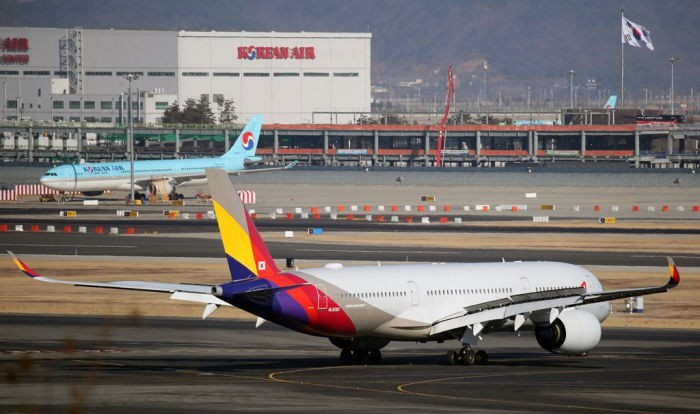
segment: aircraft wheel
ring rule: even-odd
[[[178,196],[178,200],[183,200],[185,199],[184,195],[180,193],[181,194],[176,195]]]
[[[372,364],[380,364],[382,360],[382,355],[380,350],[372,350],[369,355],[369,359]]]
[[[349,350],[342,350],[340,354],[340,359],[342,364],[347,365],[351,364],[352,363],[353,357],[352,352]]]
[[[455,350],[451,350],[447,352],[446,356],[446,360],[447,364],[452,366],[457,365],[458,361],[458,354]]]
[[[468,366],[472,366],[476,364],[476,355],[472,350],[468,349],[461,353],[461,361],[462,365]]]
[[[479,350],[476,354],[478,360],[478,364],[482,365],[486,365],[488,361],[488,357],[487,353],[483,350]]]
[[[353,355],[354,357],[355,362],[359,364],[366,364],[369,362],[369,358],[370,358],[369,354],[370,353],[365,350],[358,350],[360,351],[355,351]]]

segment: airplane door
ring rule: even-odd
[[[416,285],[414,281],[409,281],[408,283],[411,293],[411,302],[412,306],[418,306],[419,304],[419,297],[418,290]]]
[[[524,293],[528,293],[531,291],[530,284],[528,279],[524,277],[522,277],[520,278],[523,286],[524,292]]]
[[[316,285],[318,300],[318,304],[317,309],[320,310],[326,310],[327,308],[327,297],[325,288],[323,284],[319,284],[317,285]]]
[[[75,169],[75,165],[70,165],[71,168],[66,168],[68,187],[63,191],[75,191],[75,190],[77,186],[77,174]]]

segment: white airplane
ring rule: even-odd
[[[321,268],[287,271],[278,269],[243,205],[227,173],[221,170],[206,170],[232,281],[213,286],[125,281],[106,283],[55,280],[38,275],[9,251],[18,267],[35,280],[89,287],[128,289],[168,293],[174,299],[205,303],[204,319],[221,306],[235,306],[258,316],[257,327],[267,320],[302,333],[329,338],[331,343],[341,349],[341,363],[381,362],[381,349],[391,341],[441,341],[455,339],[461,343],[461,349],[447,352],[447,363],[470,365],[487,362],[486,351],[473,349],[484,334],[496,331],[534,329],[538,345],[548,351],[571,356],[585,355],[597,346],[601,338],[601,323],[610,313],[610,300],[666,292],[679,284],[680,277],[676,266],[669,257],[671,277],[665,286],[605,291],[599,281],[586,269],[569,264],[550,262],[531,262],[455,264],[428,264],[344,267],[334,262]]]
[[[253,115],[230,150],[220,157],[191,159],[134,161],[134,182],[136,191],[145,191],[149,194],[155,194],[161,182],[164,191],[171,195],[175,200],[183,197],[175,191],[179,188],[206,185],[205,168],[217,168],[225,170],[230,174],[270,171],[293,167],[297,162],[281,167],[248,170],[249,167],[262,162],[262,158],[255,156],[264,115]],[[65,165],[51,168],[40,179],[40,183],[49,188],[63,192],[81,192],[87,196],[99,196],[105,191],[129,191],[131,187],[131,169],[130,162],[119,162],[89,163]],[[145,199],[146,195],[137,193],[134,198]]]

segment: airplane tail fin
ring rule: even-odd
[[[229,176],[225,171],[217,169],[207,169],[206,174],[226,256],[233,281],[238,281],[260,277],[265,278],[280,273],[273,260],[268,250],[246,210]]]
[[[617,97],[616,95],[611,95],[610,97],[604,106],[604,109],[615,109],[615,108]]]
[[[262,115],[253,115],[239,136],[230,150],[222,156],[222,158],[233,157],[251,157],[255,155],[260,135],[261,128],[264,116]]]

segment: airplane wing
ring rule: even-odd
[[[469,327],[476,337],[488,322],[505,319],[515,318],[515,331],[520,328],[530,314],[537,312],[549,313],[550,322],[554,322],[564,308],[637,296],[666,292],[678,285],[680,281],[678,269],[672,259],[668,257],[670,272],[670,278],[667,284],[663,286],[586,293],[584,288],[559,289],[537,292],[531,292],[515,295],[505,298],[473,305],[464,308],[464,312],[447,316],[434,322],[431,329],[431,335],[459,328]]]
[[[145,282],[141,281],[121,281],[101,283],[97,282],[70,281],[54,279],[42,276],[32,270],[15,255],[8,250],[8,253],[18,267],[28,276],[35,280],[52,283],[66,284],[83,287],[105,288],[131,290],[145,291],[167,293],[172,293],[170,299],[183,300],[204,303],[208,304],[204,314],[204,319],[220,306],[233,306],[228,303],[213,295],[211,290],[214,286],[168,283]]]
[[[295,161],[287,165],[281,167],[263,168],[254,168],[242,170],[234,171],[226,172],[230,175],[237,175],[255,173],[289,169],[293,168],[299,161]],[[168,179],[174,181],[176,186],[189,181],[197,179],[202,179],[206,178],[206,173],[192,173],[194,174],[183,175],[179,175]],[[140,181],[136,181],[135,183],[145,189],[152,180],[142,180]]]

